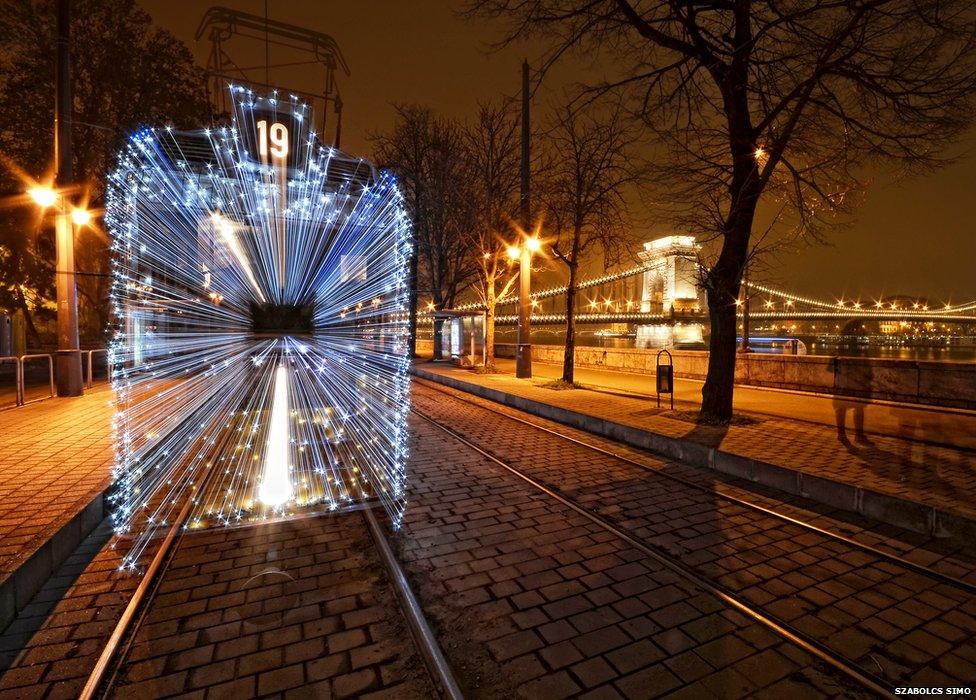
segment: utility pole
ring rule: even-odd
[[[530,315],[531,311],[531,252],[523,239],[520,243],[520,283],[516,359],[516,377],[521,378],[532,378],[532,372]],[[529,66],[526,59],[522,65],[522,109],[521,132],[521,161],[520,222],[526,236],[531,228],[530,189],[530,157]]]
[[[69,0],[57,0],[57,35],[55,73],[55,102],[54,143],[56,172],[55,185],[59,193],[56,217],[56,281],[57,303],[57,388],[59,397],[83,395],[81,356],[79,346],[78,308],[74,256],[74,230],[71,218],[69,194],[65,190],[73,184],[71,135],[72,103],[70,80],[70,50],[69,39],[70,11]]]

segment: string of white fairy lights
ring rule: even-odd
[[[107,213],[114,257],[111,305],[118,323],[110,352],[116,397],[114,523],[116,531],[133,535],[122,568],[137,571],[142,552],[159,529],[169,525],[188,499],[193,506],[188,528],[279,517],[313,508],[338,509],[367,499],[378,498],[398,526],[405,507],[406,415],[408,410],[406,272],[412,242],[409,222],[393,176],[318,143],[301,125],[308,123],[307,108],[296,99],[260,98],[241,88],[232,88],[237,106],[234,126],[191,133],[152,128],[133,135],[110,179]],[[254,128],[254,113],[296,125],[282,151],[300,155],[280,164],[259,158],[242,130]]]

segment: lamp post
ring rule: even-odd
[[[524,239],[522,245],[510,247],[508,251],[510,257],[520,261],[519,297],[519,304],[516,353],[516,378],[532,378],[531,341],[531,255],[541,247],[541,241],[535,236]]]
[[[83,395],[83,388],[79,337],[77,292],[74,261],[74,225],[87,223],[89,216],[84,210],[73,210],[63,189],[71,186],[73,179],[72,167],[71,124],[72,100],[70,86],[70,0],[57,0],[57,39],[56,43],[54,143],[55,182],[60,191],[40,187],[31,189],[30,194],[42,208],[55,207],[56,217],[57,360],[56,369],[58,395],[62,397]]]
[[[79,336],[77,291],[74,258],[74,227],[89,224],[91,217],[90,212],[72,206],[67,194],[48,187],[37,186],[27,192],[42,209],[53,208],[55,213],[57,332],[56,376],[58,397],[83,395],[83,382]]]

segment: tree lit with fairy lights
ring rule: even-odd
[[[134,570],[150,538],[187,515],[185,528],[210,527],[345,507],[371,498],[380,500],[398,526],[405,506],[406,414],[408,409],[406,267],[412,243],[409,222],[393,176],[319,143],[309,129],[312,114],[297,98],[259,97],[242,87],[230,87],[236,104],[233,126],[196,132],[149,128],[132,136],[110,181],[107,216],[114,255],[112,306],[118,325],[111,350],[112,382],[116,397],[114,523],[116,531],[134,536],[122,567]]]

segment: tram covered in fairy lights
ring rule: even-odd
[[[113,241],[112,306],[117,325],[110,352],[115,401],[114,527],[134,538],[122,568],[137,570],[140,555],[151,538],[182,514],[188,528],[203,528],[347,507],[371,498],[380,500],[397,526],[405,509],[406,414],[408,410],[406,272],[412,244],[409,221],[394,176],[317,141],[309,108],[296,97],[258,96],[241,86],[230,86],[236,111],[231,125],[189,133],[161,127],[133,134],[110,180],[106,218]]]

